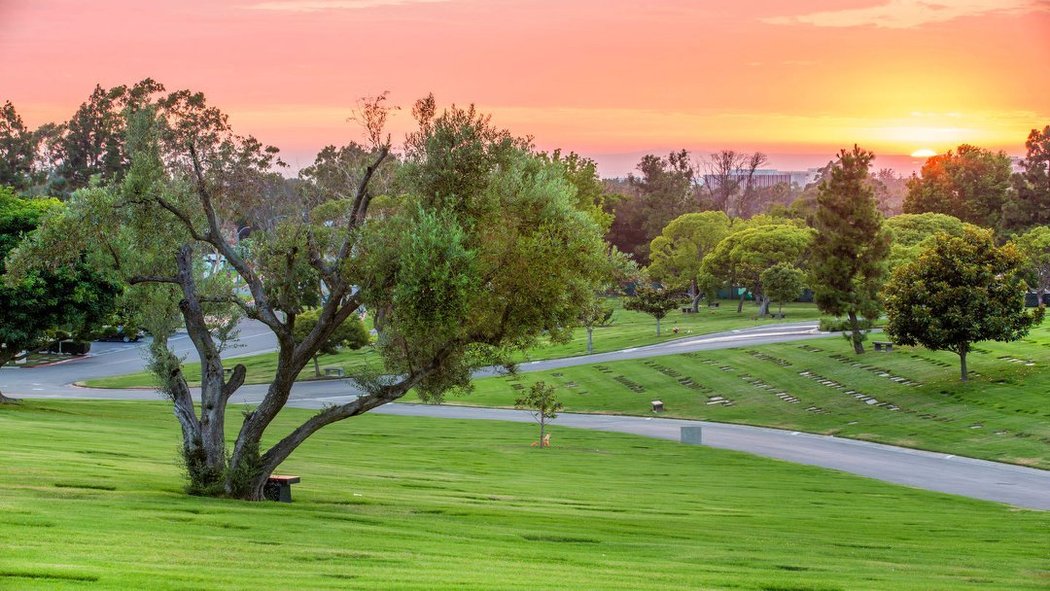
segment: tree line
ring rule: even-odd
[[[880,212],[877,190],[870,171],[875,154],[857,147],[841,151],[816,185],[812,206],[804,216],[788,208],[747,218],[730,216],[723,210],[689,212],[672,219],[648,244],[644,286],[628,305],[660,319],[686,294],[695,313],[702,298],[712,300],[719,289],[739,288],[738,312],[742,311],[745,296],[752,296],[764,317],[771,303],[794,300],[807,285],[821,311],[845,319],[844,329],[856,353],[862,353],[867,328],[885,312],[888,318],[887,332],[899,342],[955,351],[960,357],[963,380],[967,378],[966,355],[975,341],[1018,339],[1043,318],[1043,296],[1050,287],[1050,229],[1039,215],[1024,212],[1050,209],[1050,127],[1032,131],[1020,172],[1011,174],[1008,157],[970,146],[929,159],[919,176],[908,179],[902,214],[887,218]],[[1024,309],[1027,290],[1035,289],[1040,308],[1030,314]]]

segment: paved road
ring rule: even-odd
[[[853,473],[909,486],[1050,511],[1050,475],[1048,471],[845,439],[756,427],[683,420],[597,415],[561,414],[556,423],[563,426],[628,433],[678,441],[681,426],[702,426],[704,445],[740,451]],[[35,398],[157,399],[157,393],[147,390],[96,390],[71,386],[73,380],[124,373],[144,367],[143,346],[129,345],[100,346],[97,356],[56,366],[26,370],[5,369],[0,375],[0,385],[12,395]],[[587,364],[822,337],[813,323],[772,325],[680,339],[656,345],[603,354],[522,364],[521,371],[537,371]],[[521,411],[453,406],[389,404],[372,412],[445,418],[531,421],[531,417]],[[356,390],[346,381],[299,382],[293,390],[290,406],[314,409],[352,399]],[[261,325],[248,325],[242,331],[242,348],[235,350],[238,355],[273,349],[273,339]],[[247,403],[259,402],[265,393],[265,386],[244,386],[232,401]],[[188,340],[177,342],[177,346],[189,351]]]

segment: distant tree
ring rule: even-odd
[[[726,214],[720,211],[710,211],[698,213],[688,213],[672,220],[650,244],[650,264],[647,270],[652,278],[674,288],[682,287],[687,289],[692,301],[691,305],[694,312],[698,309],[698,303],[704,293],[698,288],[697,279],[703,258],[722,240],[729,231],[731,220]]]
[[[723,150],[710,154],[701,165],[704,170],[703,185],[707,202],[711,208],[736,217],[749,217],[756,212],[753,202],[755,195],[755,187],[754,180],[756,171],[768,161],[767,156],[761,152],[745,153],[728,150]]]
[[[853,348],[857,354],[864,353],[863,342],[865,337],[859,318],[876,319],[882,310],[879,295],[885,276],[885,260],[889,252],[890,236],[882,227],[882,220],[869,179],[868,169],[875,154],[855,146],[851,151],[841,150],[829,179],[820,185],[815,223],[816,234],[813,244],[811,264],[811,283],[818,308],[825,313],[848,317]]]
[[[117,284],[92,271],[78,260],[47,270],[40,270],[18,278],[6,275],[0,276],[0,368],[23,351],[32,351],[46,344],[50,332],[61,327],[75,333],[80,332],[98,322],[112,311],[119,289]],[[17,197],[10,188],[0,186],[0,270],[3,270],[3,261],[24,237],[35,229],[42,218],[63,207],[55,199],[25,199]],[[0,404],[12,401],[0,392]]]
[[[651,316],[656,320],[656,334],[660,337],[660,322],[667,314],[678,306],[680,298],[677,293],[667,289],[651,287],[647,285],[639,285],[636,289],[635,295],[625,298],[623,305],[625,309],[641,312]]]
[[[52,137],[48,140],[55,167],[51,172],[51,189],[66,196],[78,189],[88,186],[90,179],[97,175],[102,182],[110,182],[119,178],[131,163],[125,143],[128,116],[152,104],[164,90],[164,86],[148,78],[131,86],[121,85],[107,89],[98,84],[88,98],[64,124],[51,130]]]
[[[932,350],[950,350],[959,355],[962,381],[968,381],[967,355],[974,343],[986,340],[1013,341],[1024,336],[1044,319],[1044,307],[1029,314],[1025,308],[1026,285],[1022,277],[1025,259],[1012,243],[997,247],[991,230],[967,228],[961,238],[939,233],[927,250],[915,261],[898,267],[886,289],[887,333],[897,342],[904,345],[921,345]]]
[[[1010,188],[1011,166],[1009,157],[1001,151],[996,153],[975,146],[961,145],[955,153],[951,151],[928,159],[921,169],[921,177],[912,177],[908,182],[908,191],[902,208],[905,213],[944,213],[983,227],[998,228],[1001,222],[1003,208],[1006,203]]]
[[[368,345],[370,341],[370,335],[361,318],[355,314],[350,316],[336,328],[329,338],[324,341],[312,358],[316,376],[320,376],[319,356],[324,355],[334,355],[341,349],[347,349],[356,350]],[[303,341],[315,328],[320,318],[321,308],[307,308],[300,313],[293,330],[293,335],[297,341]]]
[[[0,107],[0,186],[6,185],[23,192],[33,184],[37,146],[39,142],[39,137],[26,127],[11,102],[7,101]]]
[[[778,304],[778,313],[782,314],[782,307],[784,302],[791,302],[797,299],[805,288],[805,272],[788,263],[778,263],[762,272],[760,278],[766,295],[771,302]]]
[[[630,174],[627,180],[628,184],[639,198],[640,205],[635,214],[641,214],[634,222],[644,230],[644,242],[636,248],[634,254],[642,261],[648,260],[649,254],[648,249],[650,241],[661,232],[669,222],[682,214],[695,209],[697,205],[693,189],[695,172],[688,151],[683,150],[670,153],[665,159],[651,154],[643,156],[637,167],[640,174]]]
[[[886,217],[895,216],[901,214],[903,210],[903,203],[907,190],[907,179],[899,175],[892,168],[882,168],[868,177],[873,189],[879,211]]]
[[[539,447],[548,447],[549,443],[545,438],[545,430],[548,423],[558,417],[557,413],[563,409],[563,403],[558,400],[554,386],[539,381],[533,384],[526,395],[515,400],[515,408],[529,410],[539,425]]]
[[[1042,131],[1033,128],[1026,141],[1026,157],[1020,164],[1022,170],[1012,176],[1013,193],[1004,208],[1004,227],[1008,230],[1022,230],[1035,226],[1050,225],[1050,126],[1046,126]]]
[[[583,326],[587,333],[586,354],[592,354],[594,350],[593,341],[594,328],[611,325],[614,311],[612,307],[606,305],[606,298],[601,295],[596,294],[594,298],[585,306],[581,312],[579,320],[581,326]]]
[[[789,223],[766,223],[773,220],[759,217],[743,225],[741,230],[729,233],[704,259],[701,268],[701,273],[715,277],[727,286],[745,287],[751,290],[759,307],[759,316],[767,315],[770,301],[764,292],[761,277],[762,272],[779,263],[787,263],[797,267],[804,267],[811,247],[813,235],[812,230]],[[738,313],[742,311],[743,297],[742,293],[738,305]]]
[[[1027,262],[1026,268],[1031,280],[1031,286],[1037,290],[1039,304],[1043,302],[1044,295],[1050,290],[1050,226],[1038,226],[1015,238],[1014,242]]]

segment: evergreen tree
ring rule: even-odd
[[[850,339],[856,353],[863,353],[863,338],[859,317],[874,319],[880,314],[881,306],[878,294],[885,275],[884,261],[889,253],[890,236],[882,227],[882,217],[878,210],[874,192],[868,180],[868,169],[875,155],[856,146],[850,151],[842,150],[829,178],[820,186],[817,199],[818,207],[814,223],[817,233],[813,246],[812,283],[818,308],[825,313],[848,316],[851,330]]]

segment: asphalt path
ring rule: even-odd
[[[1050,471],[834,437],[749,426],[673,419],[561,413],[555,423],[562,426],[625,433],[679,441],[682,426],[700,426],[704,445],[751,453],[797,463],[829,468],[908,486],[1050,511]],[[158,394],[150,390],[111,390],[82,388],[72,385],[74,381],[138,371],[145,367],[145,343],[131,344],[96,344],[91,356],[66,363],[31,369],[5,369],[0,372],[0,388],[9,395],[28,398],[121,399],[158,399]],[[690,336],[658,344],[596,355],[523,363],[519,371],[539,371],[588,364],[825,337],[812,322],[762,326],[706,335]],[[528,413],[514,410],[443,405],[389,404],[372,411],[385,414],[524,422],[533,420]],[[348,380],[298,382],[293,389],[289,406],[314,409],[351,400],[358,393]],[[240,356],[273,350],[275,342],[268,330],[259,323],[246,323],[230,354]],[[231,402],[255,404],[265,396],[266,386],[242,386]],[[184,335],[171,341],[177,353],[192,356],[192,345]],[[490,370],[477,373],[479,378],[497,372]]]

